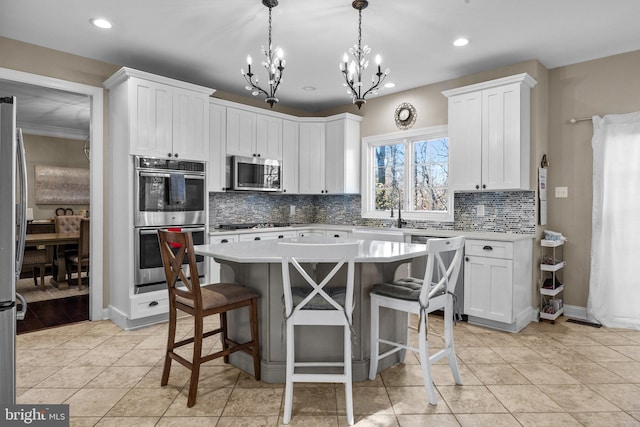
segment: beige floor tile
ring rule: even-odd
[[[639,344],[640,344],[640,331],[626,330],[615,330],[616,333]]]
[[[281,388],[243,388],[245,389],[235,388],[231,394],[222,415],[225,416],[243,416],[266,415],[279,415],[282,399],[285,391]],[[294,389],[294,413],[296,413],[296,404],[295,397],[298,390]],[[335,413],[335,395],[333,398],[334,411]],[[331,396],[325,399],[330,400]]]
[[[353,387],[353,410],[355,415],[380,414],[393,414],[392,405],[387,393],[386,388],[382,387]],[[339,414],[346,414],[345,403],[345,392],[343,384],[337,384],[336,389],[337,405]]]
[[[521,339],[517,335],[509,333],[483,333],[474,335],[481,341],[483,345],[490,347],[505,346],[511,347],[518,346],[523,346],[524,344]],[[454,335],[454,339],[456,338]]]
[[[622,353],[613,349],[615,347],[609,347],[602,345],[596,345],[594,346],[570,346],[574,349],[594,362],[623,362],[630,361],[633,360]]]
[[[581,423],[572,416],[572,414],[561,412],[557,412],[555,413],[515,413],[514,415],[519,422],[525,427],[552,427],[565,426],[569,427],[573,426],[576,427],[581,426]]]
[[[467,366],[479,380],[483,384],[487,385],[496,384],[530,384],[530,381],[509,364],[503,363],[501,364],[477,364],[467,365]],[[468,385],[465,381],[464,385]]]
[[[496,397],[511,413],[524,412],[563,412],[563,409],[551,399],[543,393],[534,385],[489,385],[488,388]]]
[[[73,363],[74,366],[102,366],[107,367],[112,365],[130,350],[119,348],[108,349],[99,346],[92,350],[81,350],[86,352],[76,359]]]
[[[402,427],[422,427],[427,426],[450,427],[458,427],[460,425],[455,416],[451,414],[425,414],[421,415],[399,415],[398,418],[399,425]]]
[[[293,396],[292,415],[333,414],[338,413],[336,384],[307,384],[305,387],[298,384],[294,384],[293,391]],[[344,400],[344,392],[342,389],[340,394]],[[282,404],[284,408],[284,391],[283,396]]]
[[[431,366],[432,381],[433,381],[435,385],[455,385],[455,381],[451,369],[448,364],[435,364]],[[466,365],[459,363],[458,366],[463,385],[481,385],[482,383]]]
[[[165,416],[173,417],[198,416],[217,417],[221,415],[232,391],[232,388],[203,388],[199,386],[195,405],[190,408],[187,405],[188,391],[188,387],[183,388],[167,410]]]
[[[508,411],[485,386],[441,386],[437,388],[452,412],[457,413],[504,413]]]
[[[521,342],[525,345],[531,348],[538,349],[542,348],[545,349],[549,349],[553,348],[557,349],[566,347],[565,345],[557,341],[538,333],[534,334],[527,334],[523,333],[520,337]]]
[[[165,350],[167,346],[167,337],[164,335],[151,335],[144,338],[135,348],[138,349],[156,349]]]
[[[499,346],[495,347],[489,347],[504,360],[509,363],[515,364],[532,363],[538,363],[545,362],[548,360],[539,353],[526,346]]]
[[[20,348],[28,348],[32,350],[43,350],[55,348],[72,338],[72,336],[58,335],[49,333],[45,334],[21,334],[16,337],[16,345]]]
[[[640,344],[620,334],[615,332],[606,331],[597,332],[589,333],[584,335],[600,344],[604,345],[613,346],[637,345]]]
[[[495,427],[519,427],[522,425],[510,414],[458,414],[455,416],[462,427],[484,427],[488,426]]]
[[[598,343],[588,337],[584,334],[571,331],[564,333],[554,333],[552,332],[547,334],[548,337],[554,339],[563,344],[569,346],[593,345],[597,345]]]
[[[278,422],[278,416],[254,416],[252,417],[220,417],[216,427],[265,427],[276,426]]]
[[[16,370],[16,386],[22,388],[30,388],[40,383],[50,376],[54,375],[61,368],[52,366],[44,367],[22,365],[20,360],[18,359]]]
[[[80,390],[63,403],[69,404],[70,416],[72,420],[76,417],[103,417],[128,391],[128,389],[90,389],[86,388]]]
[[[577,384],[581,382],[559,367],[547,364],[514,364],[513,367],[525,377],[534,384]]]
[[[191,371],[174,361],[171,368],[168,383],[165,387],[181,390],[188,382],[190,378],[190,373]],[[156,366],[150,369],[146,375],[135,385],[135,388],[162,388],[161,381],[163,369],[162,365]]]
[[[32,388],[17,396],[16,404],[60,404],[64,402],[75,393],[78,391],[75,389],[70,389],[54,388],[50,389]]]
[[[74,416],[76,417],[71,417],[70,422],[70,427],[92,427],[99,422],[101,418],[99,417],[86,417]]]
[[[117,366],[153,366],[159,363],[164,358],[165,350],[149,350],[145,349],[141,350],[133,349],[128,352],[112,365]]]
[[[619,409],[588,387],[583,385],[538,385],[539,388],[559,405],[567,412],[595,412],[616,411]]]
[[[396,415],[378,414],[374,414],[372,415],[354,415],[354,426],[361,427],[400,427]],[[343,427],[347,427],[348,425],[345,415],[340,415],[342,416],[338,416],[338,426]]]
[[[101,344],[109,338],[109,336],[103,335],[81,335],[72,338],[59,345],[57,348],[62,349],[82,349],[89,350],[94,348]]]
[[[636,383],[636,384],[640,383],[640,362],[634,362],[621,362],[601,363],[602,366],[618,375],[626,380],[627,382]]]
[[[637,420],[640,421],[640,411],[629,411],[628,414]]]
[[[459,347],[473,346],[475,347],[484,345],[483,342],[478,338],[478,334],[466,333],[460,333],[456,330],[454,333],[454,346]]]
[[[640,411],[640,385],[632,384],[593,384],[588,387],[596,392],[624,411]]]
[[[579,363],[587,363],[592,362],[592,360],[572,348],[566,346],[558,347],[559,348],[541,346],[539,347],[530,347],[542,357],[547,359],[551,363],[557,365]]]
[[[589,412],[585,413],[572,413],[571,415],[584,426],[589,427],[613,426],[620,427],[636,427],[640,426],[640,420],[635,418],[624,412]]]
[[[96,427],[122,427],[126,426],[145,427],[154,427],[158,421],[160,417],[137,417],[133,416],[125,417],[112,417],[106,416],[101,419],[96,425]]]
[[[220,426],[219,419],[218,417],[171,417],[165,416],[160,419],[156,425],[156,427],[191,427],[214,426]],[[251,425],[249,424],[237,424],[241,426],[244,425]],[[275,425],[273,423],[265,425]]]
[[[147,337],[143,335],[121,335],[119,334],[109,338],[101,343],[95,350],[106,349],[119,349],[130,350],[134,348],[142,341]]]
[[[82,349],[61,349],[58,346],[57,348],[45,350],[36,350],[39,352],[39,356],[27,362],[30,366],[53,366],[62,367],[70,365],[78,365],[74,362],[79,358],[85,355],[89,351]]]
[[[107,415],[116,417],[127,416],[140,416],[147,417],[162,416],[174,400],[178,394],[176,390],[168,388],[156,389],[145,389],[135,388],[129,390],[127,394],[116,404],[110,409]]]
[[[235,386],[239,388],[262,388],[266,387],[275,388],[284,388],[284,383],[268,383],[261,381],[256,381],[254,376],[247,373],[243,371],[240,371]]]
[[[571,364],[561,365],[561,368],[570,375],[579,381],[584,384],[607,383],[625,383],[627,381],[618,375],[596,363],[579,363],[575,364]]]
[[[419,386],[424,384],[421,366],[418,364],[397,364],[381,372],[380,374],[385,386],[389,387],[390,386],[394,387],[401,386]]]
[[[200,367],[199,386],[207,388],[229,387],[235,385],[236,381],[237,381],[241,371],[237,368],[231,365],[219,366],[212,366],[204,365]]]
[[[294,413],[290,422],[287,426],[292,427],[307,427],[311,426],[334,427],[339,427],[339,415],[297,415]],[[277,426],[285,426],[282,422],[282,418],[280,417]]]
[[[95,367],[91,366],[85,367],[77,367],[72,366],[62,368],[33,387],[40,388],[71,388],[78,389],[83,387],[102,372],[106,367]]]
[[[424,414],[451,413],[451,410],[438,391],[440,388],[436,388],[436,392],[438,401],[437,405],[430,405],[427,399],[425,390],[423,386],[387,387],[387,391],[392,404],[395,414]]]
[[[487,347],[464,347],[456,348],[456,353],[459,359],[465,364],[494,363],[503,363],[506,361],[494,351]]]
[[[148,373],[151,368],[149,367],[108,367],[86,385],[89,388],[132,388]]]
[[[96,323],[91,328],[84,331],[84,334],[89,335],[101,335],[114,336],[122,331],[116,324],[108,320],[104,320],[106,321],[92,322],[90,323]]]
[[[611,349],[628,357],[636,361],[640,362],[640,345],[622,345],[620,346],[616,345],[611,347]]]

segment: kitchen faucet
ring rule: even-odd
[[[401,203],[400,192],[399,190],[397,191],[398,195],[398,212],[397,227],[402,229],[402,225],[408,223],[404,220],[402,220],[401,213]],[[394,214],[393,207],[391,207],[391,213],[390,217],[394,219]]]

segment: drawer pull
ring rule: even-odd
[[[223,239],[222,238],[221,243],[228,243],[228,240],[227,239]]]
[[[157,301],[153,301],[149,303],[148,306],[150,307],[154,307],[160,304]]]
[[[483,250],[489,250],[489,251],[493,250],[492,246],[486,245],[483,248]]]
[[[284,237],[284,235],[280,235],[279,234],[278,239],[283,239]]]
[[[468,262],[469,261],[469,257],[465,257],[465,261]]]
[[[261,240],[261,237],[256,237],[253,239],[257,241]]]

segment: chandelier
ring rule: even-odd
[[[282,80],[282,75],[286,62],[283,58],[283,50],[279,47],[273,49],[272,42],[272,8],[278,5],[278,0],[262,0],[263,5],[269,8],[268,41],[268,47],[261,46],[262,54],[266,56],[266,60],[263,60],[261,64],[267,70],[268,76],[268,91],[259,86],[259,81],[257,77],[254,80],[254,75],[251,70],[252,60],[250,55],[247,56],[248,71],[245,73],[244,69],[240,70],[248,84],[245,89],[252,91],[252,95],[255,96],[261,93],[266,96],[265,102],[269,103],[272,109],[273,105],[279,101],[276,96],[276,92]]]
[[[381,59],[380,55],[376,55],[375,60],[377,67],[377,72],[371,77],[371,87],[364,91],[362,79],[364,70],[368,67],[369,63],[367,56],[371,50],[368,45],[362,46],[361,28],[362,18],[362,10],[368,6],[368,0],[354,0],[352,3],[353,8],[357,10],[359,15],[358,32],[358,42],[348,51],[352,58],[350,64],[348,54],[344,53],[340,68],[345,80],[344,86],[348,88],[347,93],[352,96],[353,102],[360,109],[362,105],[366,102],[366,96],[371,94],[376,95],[380,86],[390,71],[389,67],[383,73],[381,70]]]

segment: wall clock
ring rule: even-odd
[[[395,119],[396,126],[400,129],[408,129],[412,127],[415,123],[417,116],[414,106],[409,103],[401,103],[397,108],[394,115]]]

